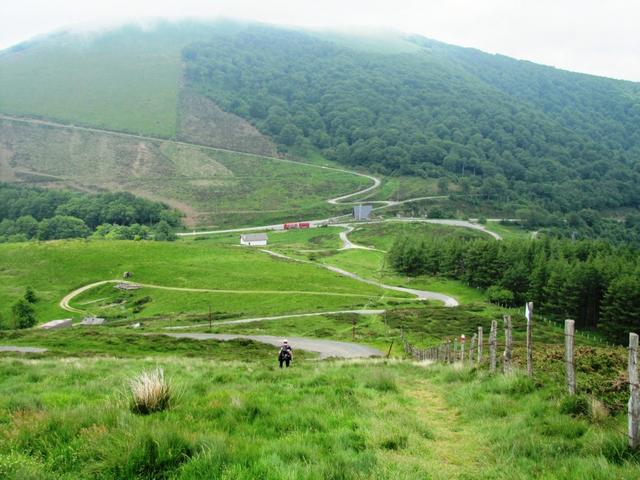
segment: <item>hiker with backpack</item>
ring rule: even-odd
[[[283,364],[286,364],[287,369],[289,367],[293,357],[293,351],[291,346],[289,345],[287,340],[285,339],[281,347],[278,355],[278,359],[280,368],[283,368]]]

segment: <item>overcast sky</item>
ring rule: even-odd
[[[311,0],[0,0],[0,49],[37,35],[72,25],[89,23],[93,25],[115,24],[129,19],[155,17],[169,18],[200,17],[214,18],[220,16],[258,20],[270,23],[319,27],[379,27],[419,34],[456,45],[466,46],[571,70],[618,78],[640,81],[640,1],[636,0]]]

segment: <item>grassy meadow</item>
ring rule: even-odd
[[[355,243],[361,245],[375,248],[386,251],[390,250],[396,240],[400,237],[408,236],[411,237],[433,237],[461,239],[489,238],[486,234],[472,229],[449,226],[445,225],[422,223],[410,223],[392,222],[364,224],[357,225],[354,231],[348,235],[350,240]]]
[[[315,266],[275,259],[257,250],[216,244],[211,242],[149,242],[84,240],[0,245],[0,313],[5,321],[10,322],[10,306],[24,291],[27,286],[33,286],[40,300],[35,305],[37,318],[41,321],[72,316],[57,306],[62,297],[79,287],[95,282],[120,278],[125,271],[134,272],[133,281],[163,287],[190,288],[233,291],[229,292],[183,292],[145,288],[124,296],[127,304],[124,314],[128,316],[137,305],[145,315],[203,314],[210,304],[214,311],[227,314],[250,315],[330,310],[357,307],[381,296],[382,291],[376,287],[349,279]],[[119,313],[118,290],[108,285],[87,292],[75,299],[71,306],[103,313],[95,304],[114,304],[110,310]],[[146,301],[134,303],[142,297],[152,297]]]
[[[77,296],[70,305],[111,315],[109,325],[52,331],[33,329],[0,332],[0,345],[46,347],[44,354],[0,353],[0,478],[13,479],[274,479],[548,479],[636,479],[640,456],[626,447],[624,407],[628,388],[624,380],[626,352],[581,335],[576,336],[578,396],[569,400],[563,392],[562,328],[541,322],[536,324],[534,379],[522,375],[524,330],[522,314],[514,311],[515,375],[488,375],[486,363],[482,367],[430,365],[406,359],[401,347],[401,333],[416,346],[427,347],[455,334],[471,335],[480,324],[488,335],[490,321],[506,313],[487,304],[481,293],[458,283],[426,278],[404,279],[387,270],[382,252],[361,250],[338,251],[340,227],[269,233],[270,248],[305,259],[331,263],[369,278],[377,278],[382,267],[384,282],[427,288],[436,286],[464,301],[462,307],[446,308],[429,303],[423,304],[335,274],[316,265],[273,258],[258,250],[237,247],[238,233],[171,242],[67,241],[0,245],[0,305],[8,305],[31,284],[39,298],[36,307],[39,320],[71,316],[56,306],[62,296],[85,284],[133,272],[132,281],[179,288],[223,289],[226,293],[175,291],[154,287],[123,293],[106,284]],[[172,338],[162,335],[166,326],[191,325],[190,331],[323,338],[369,345],[390,353],[390,359],[320,360],[313,354],[297,351],[291,369],[279,370],[274,347],[244,340],[226,342]],[[171,394],[164,410],[142,415],[132,405],[129,388],[132,378],[162,367]],[[386,247],[384,237],[405,233],[444,235],[477,235],[451,226],[364,226],[351,240]],[[217,323],[235,318],[360,307],[388,309],[381,315],[328,314],[233,325]],[[125,328],[133,319],[145,321],[142,329]],[[206,325],[209,303],[213,311],[212,329]]]
[[[166,137],[176,136],[176,114],[180,80],[182,76],[181,49],[189,39],[178,29],[146,32],[143,36],[141,28],[125,27],[108,34],[62,34],[43,42],[35,42],[16,52],[8,52],[0,57],[0,92],[12,92],[0,97],[0,110],[4,113],[50,118],[73,124]]]
[[[0,476],[6,478],[194,479],[199,478],[242,479],[335,479],[462,478],[507,479],[550,478],[637,479],[638,457],[625,448],[624,417],[573,415],[567,412],[559,384],[541,387],[520,375],[492,377],[478,370],[437,366],[427,367],[405,361],[322,361],[296,359],[291,369],[279,371],[274,360],[251,353],[251,360],[242,352],[235,361],[180,356],[64,358],[0,358]],[[132,376],[161,366],[174,393],[168,410],[147,415],[133,414],[128,399],[127,385]]]

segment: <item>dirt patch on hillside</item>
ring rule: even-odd
[[[198,147],[194,147],[174,144],[175,143],[165,142],[160,146],[160,152],[174,164],[177,175],[189,177],[230,177],[234,176],[233,172],[224,165],[213,158]]]
[[[222,111],[212,100],[188,90],[183,90],[180,96],[177,132],[179,140],[220,148],[271,156],[277,152],[273,143],[248,122],[238,116]]]

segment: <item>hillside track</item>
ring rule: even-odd
[[[454,298],[447,295],[436,292],[414,289],[389,285],[373,280],[364,278],[356,274],[334,266],[305,260],[296,259],[280,253],[265,249],[262,249],[263,252],[280,259],[304,263],[312,264],[331,271],[340,275],[387,290],[390,290],[413,295],[420,300],[434,300],[442,302],[447,307],[454,307],[459,306],[459,302]]]
[[[371,298],[371,294],[344,293],[336,292],[316,291],[294,290],[244,290],[214,289],[179,287],[162,286],[135,282],[135,285],[145,288],[183,292],[203,293],[234,294],[253,294],[276,295],[301,295],[324,296],[340,297],[361,298]],[[71,306],[70,303],[75,297],[93,288],[107,284],[129,283],[121,280],[103,280],[86,285],[75,290],[66,295],[59,303],[60,308],[73,313],[86,314],[87,310],[82,310]],[[406,300],[406,298],[401,297],[397,297],[396,300]]]
[[[161,142],[175,145],[199,148],[210,151],[232,153],[240,154],[259,159],[265,159],[319,169],[343,173],[357,176],[371,180],[374,184],[363,189],[327,200],[328,203],[336,205],[342,201],[355,196],[364,194],[376,189],[380,186],[381,180],[374,176],[354,171],[324,165],[320,165],[294,160],[227,149],[197,143],[187,142],[166,138],[149,136],[104,129],[66,124],[48,120],[37,119],[26,117],[13,116],[0,113],[0,120],[4,120],[35,125],[40,125],[64,129],[102,134],[123,138],[141,140],[153,142]]]
[[[355,197],[369,193],[380,187],[381,179],[372,175],[350,170],[277,157],[215,147],[197,143],[181,141],[167,138],[157,137],[97,128],[60,123],[55,121],[10,115],[0,113],[0,120],[4,120],[33,125],[40,125],[57,128],[108,135],[121,138],[141,140],[152,142],[162,142],[175,145],[198,148],[210,151],[240,154],[259,159],[266,159],[313,168],[358,176],[372,181],[372,185],[363,189],[326,200],[330,205],[353,205],[363,203],[364,201],[345,201]],[[366,203],[380,204],[376,210],[423,200],[447,198],[446,196],[429,196],[412,198],[400,201],[380,200],[373,200]],[[248,231],[259,229],[274,229],[275,225],[269,225],[255,228],[239,229],[231,229],[227,232]],[[314,223],[319,223],[346,217],[345,215],[327,219],[310,221]],[[183,233],[185,237],[194,233]],[[205,234],[208,232],[198,232],[198,234]]]
[[[280,315],[276,316],[250,318],[219,321],[215,321],[212,325],[216,327],[220,325],[233,325],[253,323],[294,318],[300,318],[344,314],[367,315],[373,315],[384,314],[386,310],[349,310],[331,311],[295,314]],[[165,327],[165,330],[185,330],[189,329],[209,326],[209,322],[196,324]]]
[[[378,357],[383,355],[381,351],[367,346],[352,343],[299,337],[288,337],[288,342],[296,350],[303,350],[319,354],[320,358],[329,358],[333,357],[346,358]],[[282,337],[263,335],[216,334],[200,333],[167,333],[161,334],[175,338],[184,338],[198,340],[210,340],[225,341],[237,339],[243,339],[255,341],[279,347],[282,343]]]

